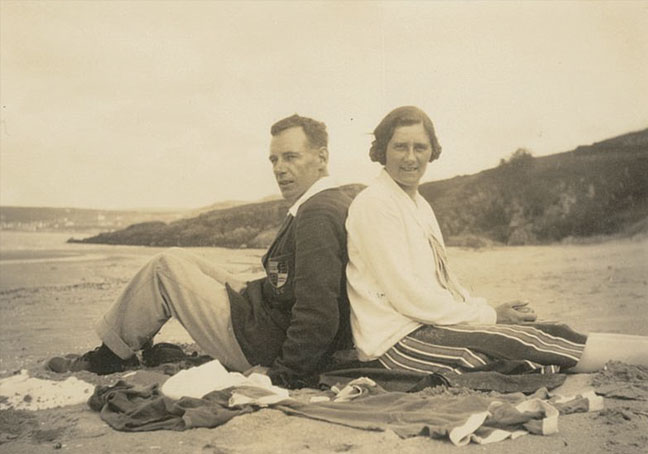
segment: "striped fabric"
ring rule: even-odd
[[[435,372],[439,373],[452,372],[460,374],[467,371],[503,369],[517,373],[533,372],[540,373],[556,373],[563,369],[575,366],[583,351],[586,337],[561,324],[538,324],[510,325],[506,324],[482,325],[424,326],[402,339],[378,359],[386,369],[399,369],[426,373]]]

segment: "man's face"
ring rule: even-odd
[[[308,139],[301,127],[293,127],[283,131],[271,139],[269,158],[272,164],[275,176],[283,197],[292,204],[314,183],[324,174],[327,162],[327,153],[326,148],[317,149],[310,147]]]

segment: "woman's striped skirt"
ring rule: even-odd
[[[517,325],[507,324],[483,325],[422,326],[402,339],[379,358],[379,362],[387,369],[399,369],[426,373],[435,372],[439,373],[448,372],[462,373],[467,371],[492,370],[504,373],[555,373],[575,365],[580,359],[587,337],[574,331],[566,325],[534,323]]]

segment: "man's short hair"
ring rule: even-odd
[[[295,127],[301,127],[303,130],[312,148],[328,147],[328,135],[325,123],[306,117],[301,116],[297,114],[293,114],[293,115],[278,121],[271,126],[271,135],[276,136],[287,129]]]

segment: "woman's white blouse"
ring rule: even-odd
[[[466,302],[457,302],[451,293],[440,285],[436,276],[436,264],[434,254],[428,240],[428,234],[432,234],[443,244],[442,234],[432,208],[418,192],[414,200],[407,195],[384,169],[375,182],[357,195],[350,207],[346,225],[348,236],[347,290],[351,306],[351,324],[355,343],[361,360],[369,360],[378,358],[402,338],[423,324],[450,325],[463,323],[474,324],[492,324],[496,322],[496,311],[482,298],[471,297],[465,289],[460,289],[466,298]]]

